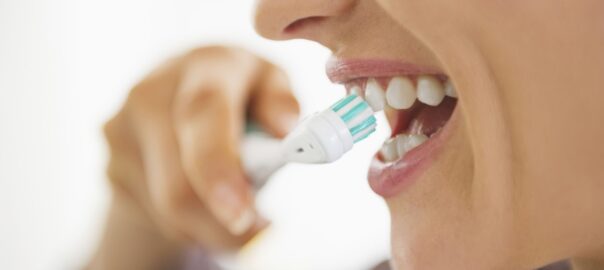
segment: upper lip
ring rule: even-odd
[[[442,72],[434,68],[419,65],[403,61],[378,59],[339,59],[336,57],[332,57],[327,61],[326,68],[327,75],[332,82],[341,84],[358,78],[373,77],[405,76],[424,75],[436,75],[445,76]]]

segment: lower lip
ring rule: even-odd
[[[457,109],[454,109],[453,113],[443,128],[424,143],[408,152],[400,159],[393,162],[385,163],[379,157],[379,153],[374,156],[371,163],[368,177],[370,186],[374,192],[383,197],[386,198],[396,195],[404,191],[428,169],[443,148],[450,137],[457,118]]]

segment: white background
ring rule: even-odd
[[[343,88],[329,83],[324,74],[324,63],[330,52],[309,41],[274,42],[262,39],[254,33],[251,23],[252,1],[230,0],[111,0],[99,1],[77,0],[0,0],[0,269],[21,270],[48,269],[75,269],[87,259],[98,239],[108,201],[108,193],[103,172],[107,155],[99,127],[118,107],[132,85],[162,59],[198,45],[213,43],[236,44],[250,49],[284,67],[289,73],[305,114],[323,108],[343,95]],[[273,221],[273,227],[236,262],[245,269],[331,269],[365,269],[388,255],[389,222],[386,207],[370,190],[365,177],[369,159],[388,132],[383,126],[378,133],[335,164],[323,166],[290,166],[279,172],[259,196],[260,209]]]

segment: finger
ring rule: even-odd
[[[210,62],[207,58],[188,67],[176,100],[174,117],[184,170],[197,194],[216,217],[233,234],[240,235],[249,231],[257,221],[258,217],[253,204],[253,197],[250,185],[240,165],[238,149],[244,120],[247,91],[253,79],[252,70],[257,70],[247,65],[243,65],[239,55],[235,57],[222,57],[218,63]]]
[[[286,74],[282,70],[275,66],[267,63],[263,73],[260,78],[258,85],[255,89],[250,104],[250,111],[254,119],[270,134],[279,138],[283,137],[294,128],[298,121],[299,115],[299,105],[291,90]]]
[[[179,198],[185,198],[188,183],[184,179],[184,174],[180,168],[178,157],[178,149],[170,122],[171,110],[171,104],[175,91],[175,87],[178,76],[178,65],[175,64],[152,73],[132,89],[123,111],[122,122],[132,131],[135,143],[128,142],[138,153],[142,177],[141,181],[137,182],[138,186],[131,186],[132,192],[145,207],[160,227],[162,231],[172,238],[182,240],[190,237],[183,228],[181,214],[177,212],[180,204]]]
[[[204,93],[189,102],[189,112],[182,116],[178,129],[180,147],[184,168],[199,196],[220,221],[234,234],[241,234],[245,232],[254,224],[256,217],[249,185],[240,167],[238,153],[237,153],[240,129],[243,121],[227,98],[220,89],[203,89]]]
[[[195,241],[209,247],[219,248],[240,246],[247,239],[240,237],[235,237],[220,224],[199,199],[183,170],[180,154],[179,144],[174,129],[174,125],[172,117],[176,75],[172,74],[162,74],[148,79],[134,89],[131,94],[127,105],[131,120],[137,135],[149,197],[157,216],[156,220],[159,224],[169,228],[166,232],[175,231],[177,237]]]

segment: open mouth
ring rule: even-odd
[[[378,61],[371,61],[372,69],[361,68],[365,72],[355,72],[355,68],[350,68],[327,71],[331,78],[341,78],[337,82],[345,85],[349,94],[353,93],[365,99],[375,112],[384,110],[392,131],[390,137],[386,139],[372,163],[369,175],[371,187],[382,196],[389,196],[399,190],[400,183],[407,182],[425,168],[435,155],[437,151],[447,141],[441,135],[448,125],[457,103],[457,94],[454,87],[445,74],[434,72],[426,72],[427,69],[418,68],[407,64],[396,65],[389,61],[380,66]],[[358,61],[353,66],[358,70],[362,66],[363,61]],[[350,76],[342,76],[342,72],[346,72]],[[364,76],[369,72],[371,76]]]
[[[391,137],[386,140],[381,148],[379,158],[385,162],[392,162],[405,157],[406,153],[428,141],[442,130],[452,114],[456,104],[457,95],[452,85],[448,80],[444,80],[432,75],[422,75],[418,76],[404,76],[373,78],[362,78],[351,81],[346,84],[349,92],[365,98],[374,111],[385,110],[392,130]]]

